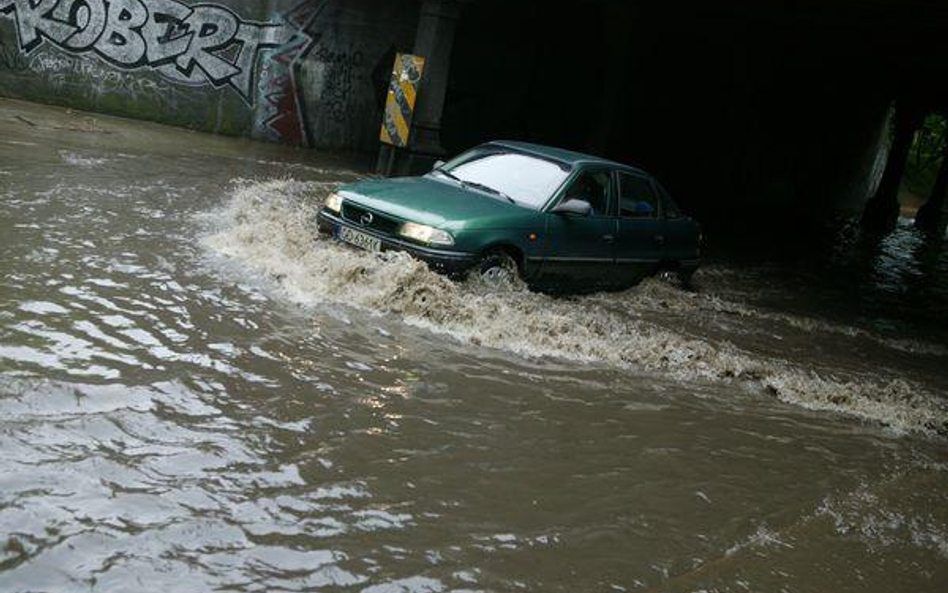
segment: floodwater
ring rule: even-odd
[[[875,592],[948,590],[948,347],[944,340],[944,255],[915,258],[918,239],[907,226],[862,259],[859,245],[842,240],[833,259],[867,280],[857,295],[797,271],[721,259],[701,270],[693,294],[656,279],[621,293],[555,299],[512,286],[500,291],[446,281],[408,258],[357,253],[315,236],[314,208],[332,187],[359,177],[338,158],[4,101],[0,118],[0,591],[346,591],[370,593],[706,591]],[[930,300],[931,320],[873,314],[920,293]]]

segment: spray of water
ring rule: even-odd
[[[684,380],[724,382],[764,390],[780,400],[811,409],[841,412],[885,425],[900,433],[948,434],[948,404],[945,399],[909,381],[875,374],[817,371],[806,364],[750,353],[731,344],[661,325],[640,312],[657,307],[699,314],[725,306],[750,316],[755,310],[712,297],[684,293],[657,280],[647,281],[624,293],[562,299],[534,293],[519,285],[500,290],[472,281],[456,283],[432,272],[422,263],[400,253],[372,254],[344,247],[319,236],[315,227],[315,212],[332,185],[284,180],[236,182],[225,205],[210,215],[212,229],[203,241],[209,249],[240,262],[252,272],[269,277],[286,297],[305,306],[333,303],[399,316],[405,323],[452,336],[461,342],[509,351],[525,357],[546,357],[632,367],[660,373]],[[810,323],[795,319],[797,326]]]

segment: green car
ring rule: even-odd
[[[491,279],[516,274],[537,290],[582,292],[626,287],[657,271],[674,271],[685,285],[700,263],[700,231],[698,223],[683,215],[662,187],[645,171],[593,156],[523,142],[495,141],[474,148],[420,177],[368,180],[345,186],[329,196],[318,214],[319,230],[353,246],[371,251],[401,250],[427,262],[432,269],[459,278],[474,272]]]

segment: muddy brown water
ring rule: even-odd
[[[407,257],[360,254],[315,236],[312,215],[321,197],[337,184],[359,178],[340,158],[4,101],[0,118],[0,591],[335,591],[407,593],[478,591],[594,592],[649,591],[944,591],[948,585],[947,347],[929,333],[873,326],[845,313],[826,315],[815,288],[721,261],[702,269],[695,294],[655,280],[621,293],[555,299],[512,286],[502,290],[448,282]],[[914,264],[894,248],[880,279],[912,286]]]

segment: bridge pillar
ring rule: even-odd
[[[905,169],[915,132],[921,121],[921,111],[913,104],[905,102],[896,104],[893,141],[890,148],[882,178],[874,196],[866,203],[862,218],[863,225],[874,231],[888,232],[894,229],[899,215],[898,191]]]
[[[397,174],[415,174],[427,171],[434,162],[446,154],[441,142],[441,124],[449,76],[450,64],[456,27],[460,11],[460,3],[456,0],[423,0],[420,11],[419,20],[414,46],[414,54],[425,58],[425,66],[414,115],[411,138],[407,155],[396,167]]]

